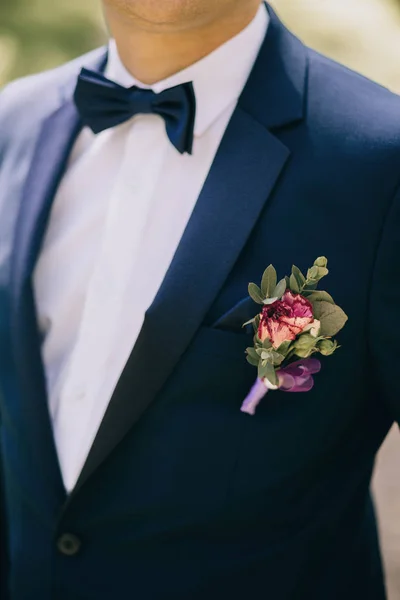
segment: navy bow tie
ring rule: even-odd
[[[80,73],[74,95],[74,100],[84,124],[90,127],[94,133],[98,133],[109,128],[116,126],[128,120],[136,114],[159,114],[165,121],[167,134],[171,142],[180,153],[192,153],[196,104],[194,91],[192,83],[187,83],[165,90],[159,94],[134,86],[130,88],[126,88],[108,79],[99,73],[85,69]]]

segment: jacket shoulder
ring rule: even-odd
[[[387,146],[396,145],[400,150],[400,96],[380,85],[332,60],[327,58],[312,50],[308,49],[309,55],[309,70],[307,103],[308,113],[312,121],[321,132],[327,131],[340,136],[345,140],[378,146],[382,144]]]
[[[102,47],[95,50],[54,69],[18,79],[6,85],[0,93],[0,147],[5,141],[7,129],[13,127],[14,132],[16,127],[27,126],[31,123],[39,121],[55,107],[59,101],[60,95],[60,88],[74,82],[83,66],[92,66],[100,64],[106,55],[106,48]]]

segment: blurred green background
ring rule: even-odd
[[[355,69],[400,92],[400,0],[271,0],[285,22],[309,44]],[[106,39],[106,31],[103,24],[99,0],[0,0],[0,85],[17,77],[52,67],[102,44]]]
[[[400,0],[271,0],[286,23],[302,37],[307,43],[355,69],[400,92]],[[0,0],[0,85],[19,76],[52,67],[103,43],[106,38],[100,7],[100,0]]]
[[[0,84],[20,76],[53,67],[100,45],[106,40],[100,7],[100,0],[0,0]]]
[[[311,46],[400,93],[400,0],[270,0],[286,24]],[[105,42],[107,38],[100,7],[100,0],[0,0],[0,86],[15,78],[56,66]],[[398,431],[394,431],[385,444],[379,456],[374,485],[378,508],[389,590],[391,600],[400,600],[400,479],[398,475],[400,462],[400,438]]]

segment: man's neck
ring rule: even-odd
[[[176,31],[153,31],[136,23],[109,9],[105,11],[110,31],[116,42],[119,55],[126,69],[138,80],[145,84],[151,85],[168,77],[197,62],[242,31],[253,19],[259,7],[259,0],[255,0],[252,4],[248,2],[241,8],[210,23],[199,23],[194,27]]]

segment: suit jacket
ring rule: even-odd
[[[400,100],[395,95],[306,48],[286,29],[270,9],[271,22],[267,37],[231,120],[186,231],[123,372],[75,490],[66,498],[59,470],[48,411],[31,275],[39,253],[53,198],[81,123],[71,98],[81,66],[101,70],[107,57],[103,48],[53,71],[14,82],[0,96],[0,315],[1,445],[9,563],[5,595],[12,600],[98,600],[121,599],[163,600],[264,598],[270,600],[382,600],[385,596],[374,515],[369,490],[374,458],[393,421],[400,418],[399,392],[396,378],[400,301],[399,253],[400,247]],[[240,412],[240,406],[257,374],[243,356],[253,337],[239,326],[258,311],[246,298],[248,281],[257,281],[271,261],[285,275],[294,262],[304,269],[320,254],[330,257],[329,291],[350,317],[339,339],[342,348],[324,363],[313,390],[306,394],[269,393],[253,418]]]

